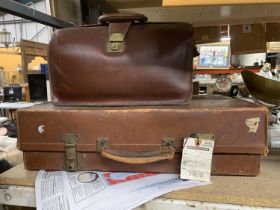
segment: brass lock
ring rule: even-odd
[[[124,52],[125,47],[124,38],[124,34],[122,33],[112,33],[111,35],[110,33],[108,48],[108,52],[118,53],[123,52]]]

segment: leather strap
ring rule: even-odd
[[[109,38],[111,34],[116,33],[122,33],[124,36],[124,40],[125,38],[132,23],[133,22],[123,22],[121,23],[110,23],[109,26],[108,32],[109,36]]]
[[[141,22],[145,22],[147,21],[147,17],[141,14],[133,13],[114,13],[112,14],[108,14],[100,16],[99,21],[102,24],[109,24],[108,31],[108,38],[107,51],[111,53],[120,53],[124,52],[125,48],[125,40],[129,29],[132,23],[136,21]]]
[[[132,23],[133,22],[121,22],[117,23],[110,23],[108,29],[108,38],[107,51],[111,53],[123,53],[125,50],[125,45],[126,47],[125,41],[128,31]]]

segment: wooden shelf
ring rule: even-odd
[[[193,70],[193,74],[227,74],[240,73],[244,70],[248,70],[257,73],[255,72],[259,72],[261,67],[257,67],[259,68],[244,68],[240,69],[242,68],[230,69],[199,69]]]

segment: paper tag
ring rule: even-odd
[[[208,140],[193,138],[185,138],[184,141],[184,146],[182,154],[181,168],[180,177],[182,179],[187,179],[201,181],[208,182],[210,181],[211,169],[212,158],[214,145],[214,141],[212,140]]]

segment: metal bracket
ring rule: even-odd
[[[78,154],[76,148],[76,144],[79,140],[80,138],[78,134],[70,133],[66,133],[61,135],[61,141],[65,142],[64,143],[65,151],[65,162],[64,169],[67,171],[77,171],[78,169]]]
[[[24,18],[33,21],[46,25],[57,28],[63,28],[73,26],[73,24],[63,21],[51,16],[36,10],[32,9],[29,8],[17,2],[9,0],[1,0],[0,3],[0,11]]]
[[[175,148],[176,142],[175,144],[175,139],[167,137],[163,139],[162,144],[162,149],[167,149],[171,147]]]
[[[100,152],[108,146],[109,142],[108,138],[97,138],[96,145],[96,151],[99,152]]]

